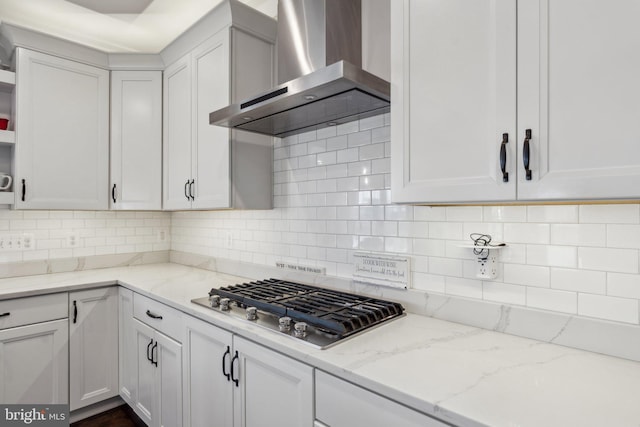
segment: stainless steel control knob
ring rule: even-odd
[[[308,325],[304,322],[299,322],[294,325],[294,333],[295,337],[300,338],[305,338],[307,335],[307,329]]]
[[[251,320],[252,321],[257,319],[257,308],[255,307],[248,307],[246,310],[246,316],[247,320]]]
[[[289,332],[291,328],[291,318],[289,317],[283,317],[279,318],[279,328],[281,332]]]
[[[225,311],[229,311],[230,309],[230,299],[228,298],[221,298],[219,304],[220,302],[220,310]]]
[[[220,305],[220,301],[221,297],[218,295],[211,295],[209,298],[209,302],[211,307],[217,307]]]

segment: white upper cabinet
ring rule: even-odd
[[[633,0],[601,1],[557,0],[519,0],[518,5],[518,142],[522,151],[527,129],[532,130],[529,143],[531,180],[527,180],[521,153],[518,158],[518,198],[522,200],[551,199],[612,199],[640,197],[640,137],[638,131],[640,112],[640,58],[638,54],[640,35],[640,2]]]
[[[106,210],[108,206],[109,142],[109,71],[42,53],[17,48],[17,94],[15,174],[16,207],[20,209],[73,209]]]
[[[640,31],[636,24],[640,16],[640,4],[632,0],[612,2],[583,2],[576,0],[522,0],[517,3],[509,0],[451,1],[446,2],[406,0],[392,3],[392,195],[394,203],[435,203],[558,200],[637,199],[640,195],[640,147],[636,125],[640,112],[640,79],[640,61],[636,53]],[[500,166],[502,139],[505,132],[508,136],[504,145],[506,182]]]
[[[191,200],[188,191],[191,179],[191,78],[190,57],[186,56],[165,69],[164,77],[163,105],[164,109],[163,128],[164,137],[163,142],[163,177],[164,209],[188,209],[191,205]]]
[[[392,197],[394,202],[425,202],[498,201],[515,199],[516,191],[515,157],[516,95],[516,3],[510,0],[446,1],[406,0],[392,3]],[[502,174],[500,161],[502,148],[504,152],[506,174]],[[504,133],[508,142],[502,145]]]
[[[241,29],[227,25],[208,38],[202,39],[200,32],[190,30],[162,53],[170,62],[164,73],[163,178],[163,205],[166,210],[243,208],[248,209],[267,209],[272,207],[272,137],[235,131],[209,124],[209,114],[239,99],[270,89],[274,81],[274,40],[260,30],[271,30],[275,38],[275,22],[237,3],[230,2],[208,17],[213,25],[218,24],[228,5],[231,11],[242,10],[241,18],[256,23],[255,28],[245,25]],[[175,60],[176,53],[185,51],[184,46],[196,46]]]
[[[158,71],[111,71],[111,173],[110,198],[111,210],[160,210],[162,200],[162,73]]]

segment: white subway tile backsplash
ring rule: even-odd
[[[496,222],[527,222],[527,213],[526,206],[485,206],[483,209],[483,216],[485,221]]]
[[[433,274],[437,274],[446,276],[463,277],[463,263],[461,260],[448,258],[430,257],[429,260],[429,272]]]
[[[596,270],[626,273],[639,273],[638,267],[639,265],[638,251],[633,249],[588,248],[582,247],[578,249],[578,267],[582,269],[591,270]]]
[[[477,206],[465,207],[459,207],[455,206],[453,207],[446,207],[445,210],[446,220],[453,222],[478,222],[482,221],[483,217],[483,212],[482,207]]]
[[[628,225],[610,224],[606,226],[607,242],[606,246],[616,248],[631,248],[640,249],[640,225]]]
[[[392,204],[390,185],[390,114],[282,138],[274,141],[274,209],[250,211],[134,212],[106,211],[0,211],[0,228],[5,234],[31,232],[36,240],[36,250],[20,252],[0,252],[0,262],[48,259],[170,249],[198,254],[271,265],[278,259],[326,267],[328,273],[350,278],[354,251],[385,252],[410,256],[413,289],[573,314],[639,325],[638,304],[640,296],[640,204],[604,205],[468,206],[409,206]],[[482,281],[475,278],[475,260],[470,251],[458,246],[470,242],[469,233],[489,233],[495,242],[503,241],[508,245],[499,250],[499,276],[494,280]],[[68,233],[79,232],[82,241],[78,248],[66,248]],[[157,242],[158,229],[170,230],[170,240]],[[226,234],[233,234],[233,248],[226,248]]]
[[[579,223],[617,223],[636,224],[640,223],[640,205],[636,204],[624,204],[620,205],[583,205],[579,206]]]
[[[578,314],[585,316],[595,317],[603,319],[607,319],[622,322],[638,324],[639,320],[639,307],[638,300],[633,299],[578,293]]]
[[[529,307],[555,311],[574,314],[577,313],[577,296],[575,292],[571,292],[549,289],[536,288],[532,287],[527,287],[526,294],[526,305]]]
[[[482,282],[482,296],[484,300],[493,301],[507,304],[524,305],[526,304],[526,286],[513,285],[495,282]]]
[[[362,145],[370,144],[372,141],[372,134],[370,130],[360,132],[352,133],[348,135],[348,148],[363,146]]]
[[[606,246],[607,235],[606,232],[606,226],[601,224],[551,224],[551,243],[559,245],[590,246],[602,247]]]
[[[385,217],[386,220],[409,221],[413,219],[414,212],[412,206],[398,205],[392,205],[384,207]]]
[[[531,287],[550,287],[550,271],[549,267],[512,264],[504,264],[504,280],[506,283],[523,285]]]
[[[547,266],[558,267],[564,267],[573,268],[577,267],[577,248],[570,246],[535,245],[527,245],[527,264]]]
[[[385,157],[384,152],[385,154],[385,147],[384,143],[378,143],[374,144],[362,146],[358,149],[359,155],[358,153],[359,160],[364,160],[381,159]]]
[[[611,296],[615,296],[640,300],[640,275],[634,274],[611,273],[607,273],[607,294]]]
[[[451,277],[445,277],[445,289],[447,294],[456,295],[471,298],[482,299],[482,281]]]
[[[578,223],[578,206],[572,205],[544,205],[540,206],[527,206],[527,219],[529,222],[542,223]]]
[[[549,224],[522,223],[506,223],[504,226],[504,236],[505,242],[540,244],[548,244],[550,240],[550,228]]]
[[[556,268],[551,268],[551,288],[568,291],[601,294],[606,294],[607,284],[606,273],[599,271],[594,271],[574,269]]]

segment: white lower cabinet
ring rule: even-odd
[[[229,332],[193,318],[187,318],[185,322],[186,328],[184,352],[185,425],[195,427],[199,426],[248,427],[276,426],[283,427],[313,426],[313,368],[269,349],[234,335]]]
[[[449,425],[431,417],[397,403],[386,398],[316,369],[315,381],[316,403],[316,427],[383,427],[392,426],[415,427],[435,427]]]
[[[67,293],[0,301],[0,402],[4,404],[64,404],[68,402],[69,357],[68,344]]]
[[[182,314],[176,310],[126,289],[121,288],[119,295],[120,322],[119,347],[120,360],[119,389],[120,396],[131,406],[139,417],[149,426],[182,427],[182,344],[178,341],[180,336],[171,333],[177,329],[182,329]]]
[[[73,411],[118,395],[118,287],[109,287],[69,293],[69,347],[70,377],[69,381],[70,403],[70,410]]]

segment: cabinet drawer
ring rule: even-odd
[[[45,295],[5,300],[0,301],[0,330],[14,327],[59,319],[68,318],[68,308],[67,293],[56,293],[58,294]]]
[[[134,317],[153,328],[182,343],[183,325],[183,320],[182,313],[164,304],[134,292]]]

